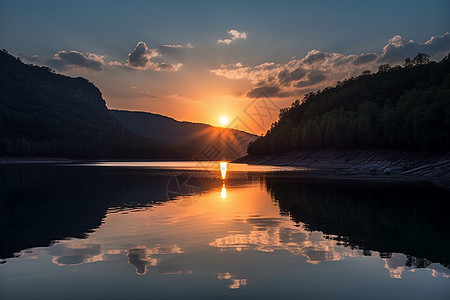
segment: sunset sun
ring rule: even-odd
[[[228,117],[224,116],[220,117],[220,124],[226,126],[224,125],[228,125]]]

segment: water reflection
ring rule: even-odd
[[[60,266],[76,265],[80,264],[85,263],[95,262],[103,260],[103,255],[102,244],[96,243],[72,243],[71,245],[65,244],[57,244],[53,246],[48,249],[48,253],[53,256],[52,261],[56,264]]]
[[[282,213],[290,215],[295,222],[303,224],[308,231],[319,231],[329,236],[336,244],[363,250],[364,255],[371,255],[372,250],[378,251],[381,257],[390,258],[392,253],[396,252],[415,257],[419,257],[430,262],[437,262],[449,268],[450,263],[450,245],[446,241],[446,236],[450,229],[450,221],[447,216],[450,205],[447,192],[410,185],[397,184],[393,185],[364,183],[357,185],[353,183],[326,181],[296,180],[280,180],[275,178],[266,180],[267,189],[278,204]],[[424,263],[416,259],[410,264],[422,268]]]
[[[11,272],[26,272],[27,264],[20,264],[28,259],[45,264],[46,260],[62,268],[46,267],[56,279],[68,268],[85,272],[86,276],[116,276],[143,275],[150,285],[155,277],[154,289],[172,287],[171,279],[161,279],[160,275],[185,276],[191,278],[188,284],[196,284],[203,289],[213,288],[216,283],[226,289],[243,291],[257,287],[276,290],[287,274],[291,274],[291,278],[309,276],[301,272],[328,274],[333,265],[326,262],[344,263],[331,271],[346,276],[361,276],[344,267],[345,261],[356,261],[368,279],[381,285],[385,284],[374,271],[378,266],[384,271],[383,276],[401,280],[407,271],[424,270],[439,278],[450,276],[448,235],[450,223],[446,215],[449,210],[448,193],[422,186],[333,182],[262,173],[255,177],[237,176],[237,172],[219,173],[219,168],[206,172],[155,171],[146,169],[47,167],[35,167],[2,172],[0,211],[1,258],[9,258],[0,270],[5,276]],[[333,285],[322,275],[319,283],[311,279],[311,286]],[[224,172],[233,167],[227,164]],[[95,264],[95,271],[88,271]]]
[[[149,267],[158,266],[158,259],[153,256],[156,255],[177,253],[178,254],[183,253],[182,249],[174,245],[175,246],[163,247],[158,247],[148,248],[144,246],[140,246],[140,247],[127,250],[127,254],[129,263],[134,265],[137,274],[142,275],[146,274]],[[180,273],[181,271],[175,272]]]
[[[227,197],[227,192],[225,184],[225,182],[222,187],[221,194],[221,198],[224,199]]]
[[[226,178],[226,174],[227,170],[228,162],[221,162],[219,163],[220,167],[221,175],[222,179],[225,179]]]
[[[227,272],[225,273],[218,273],[217,275],[217,279],[222,280],[228,280],[232,282],[227,286],[228,288],[233,290],[242,288],[247,285],[247,279],[243,278],[234,278],[236,277],[232,274]]]

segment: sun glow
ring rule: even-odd
[[[228,125],[228,117],[224,116],[223,116],[221,117],[220,118],[220,124],[223,125]]]

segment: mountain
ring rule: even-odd
[[[192,154],[191,158],[198,159],[212,160],[223,159],[233,160],[245,154],[248,144],[258,137],[243,131],[227,128],[215,127],[206,124],[186,122],[181,122],[169,117],[151,113],[130,111],[110,110],[110,114],[122,123],[127,130],[137,135],[157,140],[179,147]]]
[[[438,62],[431,62],[426,54],[420,53],[412,60],[406,58],[404,67],[398,66],[380,65],[377,74],[366,71],[356,78],[352,77],[331,87],[307,94],[302,101],[297,100],[290,107],[280,110],[279,119],[264,136],[251,143],[248,148],[248,153],[256,155],[284,153],[295,150],[312,150],[333,149],[337,150],[372,149],[417,150],[435,152],[445,152],[450,150],[450,54]]]
[[[130,133],[118,120],[111,116],[102,97],[101,92],[91,83],[82,77],[74,78],[54,73],[50,68],[25,64],[19,59],[8,54],[5,49],[0,54],[0,157],[55,157],[100,159],[137,158],[190,158],[190,156],[180,149],[152,139],[146,138]]]

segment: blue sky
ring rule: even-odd
[[[273,63],[270,69],[291,71],[301,66],[302,62],[314,50],[337,66],[336,60],[356,60],[360,54],[374,54],[373,59],[365,65],[342,69],[309,66],[299,85],[304,89],[294,88],[294,84],[281,86],[273,97],[282,106],[287,105],[308,90],[313,90],[357,72],[362,68],[373,69],[377,63],[384,61],[395,64],[399,59],[383,54],[383,48],[390,43],[397,56],[412,55],[415,50],[431,51],[430,55],[437,60],[449,51],[450,13],[450,1],[225,1],[0,1],[0,46],[29,62],[52,67],[64,74],[87,77],[101,89],[110,108],[151,111],[173,116],[179,119],[215,123],[221,112],[233,117],[248,98],[250,90],[266,85],[275,89],[280,82],[273,82],[273,74],[262,70],[266,63]],[[141,48],[143,62],[140,66],[130,63],[128,55],[136,50],[139,42],[145,43]],[[433,37],[441,37],[431,46],[423,44]],[[203,111],[209,106],[215,116],[206,116]],[[233,40],[230,30],[243,35]],[[324,77],[328,78],[309,86],[306,85]],[[76,55],[83,61],[77,66]],[[229,44],[217,41],[229,39]],[[322,53],[335,53],[327,56]]]

